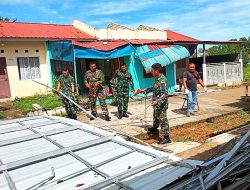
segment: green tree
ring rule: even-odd
[[[0,16],[0,22],[9,22],[11,20],[9,18]]]
[[[12,20],[9,18],[0,16],[0,22],[16,22],[18,20],[16,19],[12,19]]]
[[[213,46],[208,49],[208,53],[210,56],[217,55],[221,55],[230,54],[239,53],[240,51],[241,45],[237,44],[224,44],[226,45],[217,46]],[[242,55],[244,64],[245,63],[247,63],[248,59],[248,53],[250,49],[250,37],[248,37],[248,40],[246,37],[242,37],[238,40],[243,41],[247,42],[246,43],[242,45],[243,50]],[[237,41],[237,39],[232,39],[228,41]]]
[[[242,37],[238,40],[241,41],[247,41],[249,40],[245,37]]]
[[[208,51],[209,56],[219,55],[220,54],[220,50],[219,46],[213,46],[209,48]]]

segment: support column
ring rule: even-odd
[[[207,74],[206,61],[205,48],[205,44],[203,44],[203,66],[202,64],[203,72],[203,79],[204,85],[207,85]]]
[[[50,82],[50,86],[53,87],[54,83],[54,75],[52,70],[51,59],[51,51],[50,51],[48,43],[50,42],[45,42],[46,54],[46,59],[48,67]]]
[[[74,63],[73,61],[74,65],[74,73],[75,83],[76,87],[75,87],[77,94],[79,92],[78,87],[77,75],[76,64],[75,53],[75,49],[73,45],[73,59]]]
[[[196,47],[196,52],[195,50],[196,54],[196,59],[198,56],[198,44]]]
[[[224,69],[224,80],[225,86],[227,82],[226,71],[226,63],[224,61],[223,65]]]
[[[241,79],[243,82],[243,61],[242,56],[243,50],[242,45],[240,45],[240,49],[239,60],[241,67]]]
[[[174,63],[174,79],[175,83],[174,83],[176,87],[177,82],[175,81],[177,80],[176,73],[177,72],[176,69],[176,63]]]

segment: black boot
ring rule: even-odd
[[[157,128],[151,127],[149,129],[148,127],[147,134],[150,135],[154,135],[158,133],[158,132]]]
[[[75,112],[73,115],[73,119],[76,120],[77,120],[77,114]]]
[[[110,115],[105,115],[105,120],[107,121],[111,121],[111,117],[108,116]]]
[[[162,144],[171,143],[171,141],[169,135],[170,134],[166,134],[164,135],[162,140],[158,142],[158,144]]]
[[[91,115],[90,117],[90,120],[94,120],[97,116],[97,113],[90,113],[95,117],[94,119]]]
[[[122,119],[123,115],[122,112],[118,112],[119,114],[118,115],[118,119]]]
[[[125,110],[123,113],[123,117],[124,117],[128,118],[129,116]]]

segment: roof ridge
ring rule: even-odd
[[[32,24],[47,25],[52,25],[67,26],[74,26],[71,24],[65,24],[51,23],[46,23],[32,22],[8,22],[2,21],[4,22],[0,22],[0,25],[2,23],[6,23],[11,24],[9,23],[14,24]]]

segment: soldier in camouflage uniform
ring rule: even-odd
[[[97,69],[96,63],[92,62],[90,64],[90,70],[89,70],[85,73],[84,82],[85,86],[89,89],[89,97],[91,104],[91,112],[96,118],[97,116],[97,112],[96,107],[97,95],[100,102],[100,105],[105,116],[105,120],[108,121],[110,121],[109,113],[105,102],[105,98],[103,90],[104,82],[104,75],[102,71]],[[95,118],[90,118],[90,120],[93,120]]]
[[[165,77],[162,73],[162,66],[158,63],[156,63],[152,65],[151,74],[155,77],[155,81],[154,86],[145,90],[145,93],[153,92],[153,101],[151,105],[152,105],[154,109],[153,118],[153,127],[149,128],[148,131],[148,135],[152,135],[157,133],[157,129],[160,125],[163,132],[163,139],[157,143],[160,144],[170,143],[171,141],[169,137],[169,123],[167,118],[168,100],[168,83]]]
[[[75,96],[74,91],[75,91],[74,78],[69,74],[69,70],[67,68],[63,68],[62,75],[59,76],[58,81],[57,91],[61,91],[63,93],[71,99],[74,100]],[[70,101],[64,97],[61,98],[63,99],[61,99],[65,106],[65,108],[69,118],[73,119],[77,119],[76,111],[74,107],[74,104]]]
[[[115,79],[111,79],[113,80],[110,80],[110,84],[113,98],[112,101],[111,105],[116,106],[117,106],[117,81]]]
[[[134,90],[134,87],[131,74],[130,73],[126,71],[126,65],[124,64],[122,64],[120,69],[116,70],[114,77],[114,81],[117,81],[117,96],[118,110],[119,116],[118,114],[118,119],[120,119],[123,117],[129,117],[127,114],[128,105],[129,99],[129,85],[132,90]]]

